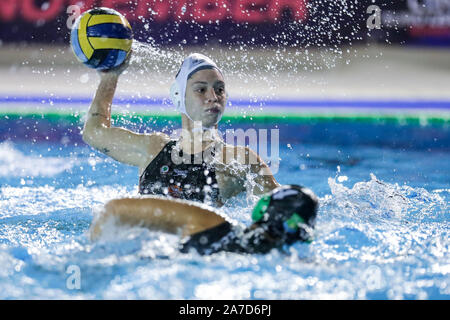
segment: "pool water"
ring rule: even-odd
[[[0,292],[0,299],[333,299],[450,299],[449,214],[450,184],[450,148],[446,141],[437,146],[434,139],[412,142],[417,148],[400,143],[395,146],[375,142],[354,144],[323,139],[302,139],[305,126],[298,130],[291,127],[296,136],[280,134],[280,169],[274,176],[282,184],[294,183],[311,187],[321,199],[314,242],[310,244],[297,244],[266,255],[246,255],[223,253],[202,257],[195,253],[183,254],[177,252],[178,237],[141,228],[109,225],[99,242],[90,243],[87,233],[93,217],[108,199],[137,194],[138,168],[123,165],[100,154],[84,144],[56,140],[32,142],[24,139],[11,139],[0,142]],[[227,203],[220,211],[245,224],[250,224],[250,212],[257,198],[243,194]],[[379,126],[364,124],[365,135],[375,137],[387,132],[402,132],[407,138],[409,129],[393,124]],[[442,126],[432,131],[448,138],[448,127]],[[80,282],[73,281],[74,269]]]

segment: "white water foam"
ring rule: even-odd
[[[0,143],[0,176],[19,177],[37,176],[52,177],[72,168],[77,162],[75,159],[54,157],[46,157],[26,155],[18,150],[9,142]]]

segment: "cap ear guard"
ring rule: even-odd
[[[286,235],[286,239],[285,240],[287,244],[291,244],[299,240],[303,242],[310,243],[313,241],[314,228],[308,225],[300,215],[294,212],[291,217],[283,223],[284,231]]]
[[[284,227],[286,231],[292,233],[292,232],[296,232],[299,228],[301,224],[302,225],[306,224],[304,220],[299,214],[295,213],[293,213],[291,217],[284,222]]]
[[[181,91],[179,87],[177,82],[175,81],[171,86],[170,91],[170,95],[172,102],[178,111],[181,111]]]

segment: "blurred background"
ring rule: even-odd
[[[447,120],[450,106],[450,0],[369,1],[285,0],[184,0],[180,1],[144,0],[0,0],[0,110],[15,111],[19,110],[44,112],[59,110],[86,111],[98,83],[96,72],[87,68],[76,60],[69,43],[70,28],[78,14],[93,7],[103,6],[113,8],[124,14],[131,24],[134,32],[134,57],[129,72],[120,83],[116,100],[119,106],[135,105],[135,109],[142,113],[172,112],[168,94],[170,85],[184,56],[195,51],[210,55],[225,72],[232,107],[240,107],[237,111],[252,114],[264,112],[277,115],[281,112],[295,113],[346,114],[390,114],[442,118]]]

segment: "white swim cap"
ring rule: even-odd
[[[210,69],[212,68],[218,70],[222,75],[222,71],[218,67],[211,59],[204,55],[199,53],[193,53],[188,56],[183,62],[176,76],[175,81],[172,85],[170,89],[170,96],[172,101],[175,106],[180,112],[185,114],[189,119],[193,121],[186,111],[185,100],[185,95],[187,83],[188,79],[196,72],[203,69]]]

